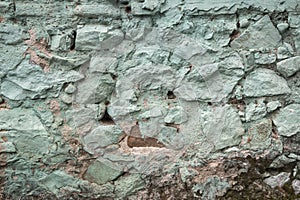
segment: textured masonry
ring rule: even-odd
[[[0,199],[186,199],[300,199],[300,45],[300,2],[296,0],[156,0],[42,0],[38,1],[22,0],[1,0],[0,6]]]

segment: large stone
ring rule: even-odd
[[[114,165],[109,162],[105,162],[105,160],[100,159],[102,160],[97,160],[92,163],[88,168],[84,176],[84,178],[92,182],[99,184],[103,184],[113,180],[117,178],[122,174],[122,170],[118,167]]]
[[[25,157],[32,159],[36,159],[41,158],[49,152],[50,144],[51,141],[49,135],[46,131],[43,125],[35,114],[32,110],[24,109],[15,109],[11,110],[0,110],[0,130],[5,130],[0,133],[0,137],[6,137],[9,142],[13,142],[19,154]]]
[[[244,92],[245,96],[250,97],[254,97],[271,96],[276,95],[287,94],[291,92],[286,80],[283,78],[279,76],[273,71],[269,69],[262,68],[258,68],[249,74],[246,78],[244,85]]]
[[[181,82],[179,82],[178,86],[174,91],[176,96],[187,101],[196,101],[194,100],[209,102],[219,102],[226,99],[240,79],[243,77],[244,73],[243,69],[244,67],[240,57],[236,55],[233,55],[218,63],[209,64],[201,66],[193,66],[191,72],[187,74]]]
[[[115,191],[118,196],[123,198],[128,196],[134,193],[139,190],[143,189],[145,187],[145,183],[143,179],[141,178],[140,174],[131,174],[128,176],[123,177],[119,180],[115,182],[116,186]]]
[[[276,187],[281,187],[290,180],[290,173],[286,172],[283,172],[279,173],[279,174],[275,176],[271,176],[271,177],[265,179],[264,182],[270,186],[270,187],[274,189]]]
[[[250,142],[246,144],[248,145],[250,149],[255,149],[259,150],[264,149],[268,149],[268,148],[271,144],[271,139],[272,125],[272,121],[268,119],[263,119],[253,123],[248,129],[248,136],[247,140]]]
[[[117,126],[113,125],[107,125],[105,126],[100,126],[91,131],[90,133],[83,137],[83,144],[85,145],[85,149],[89,152],[93,154],[98,152],[102,150],[100,149],[113,144],[117,144],[120,141],[122,133],[123,133],[121,129]]]
[[[109,27],[102,25],[86,25],[82,27],[78,27],[77,29],[76,46],[75,45],[76,50],[86,50],[99,49],[100,47],[100,42],[104,40],[107,36],[108,30],[109,32]]]
[[[241,34],[241,35],[231,42],[231,47],[238,49],[249,49],[270,48],[274,48],[278,47],[281,43],[281,35],[273,24],[268,15],[266,15],[263,17],[253,25],[251,26]]]
[[[77,90],[74,94],[75,96],[75,101],[78,103],[91,104],[98,103],[106,100],[110,98],[111,93],[112,93],[114,88],[115,82],[111,76],[112,75],[101,73],[87,73],[85,79],[79,82],[78,81]]]
[[[231,106],[227,105],[223,107],[217,107],[208,111],[202,111],[201,118],[201,124],[203,124],[203,132],[208,142],[214,145],[215,150],[219,150],[224,148],[233,146],[237,145],[241,142],[241,138],[244,133],[244,129],[240,119],[237,112]]]
[[[280,109],[279,113],[273,118],[273,121],[276,126],[277,126],[278,132],[280,135],[289,137],[296,134],[300,132],[300,104],[292,104]]]
[[[277,63],[277,68],[280,73],[286,77],[290,77],[291,76],[300,70],[300,56],[296,56],[296,57],[291,58],[281,61]]]
[[[20,100],[24,99],[28,97],[32,99],[39,98],[44,98],[48,96],[54,97],[58,95],[62,86],[66,82],[75,82],[83,78],[81,74],[77,72],[72,70],[67,72],[61,71],[50,73],[44,73],[41,67],[37,65],[31,64],[29,62],[26,58],[15,70],[9,72],[5,78],[1,86],[1,93],[8,98],[14,100]]]
[[[75,9],[74,10],[74,14],[78,16],[90,18],[98,18],[99,16],[114,17],[118,17],[120,14],[120,10],[113,6],[114,5],[106,4],[93,4],[87,5],[89,4],[84,4],[82,5],[77,5]]]
[[[19,26],[15,24],[1,23],[0,24],[0,43],[8,44],[10,45],[14,45],[22,42],[29,36],[26,36],[25,31]]]

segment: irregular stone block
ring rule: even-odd
[[[292,186],[294,190],[296,196],[297,195],[300,193],[300,180],[296,179],[294,181],[293,179]]]
[[[276,60],[276,54],[264,53],[260,53],[258,52],[254,54],[255,63],[263,65],[267,64],[271,64],[275,62]]]
[[[84,178],[90,181],[98,184],[103,184],[116,179],[117,178],[122,174],[122,170],[120,169],[116,166],[112,164],[101,159],[102,160],[95,160],[88,168],[85,174],[84,173]],[[134,185],[135,185],[135,183],[131,183]]]
[[[268,119],[263,119],[259,121],[258,121],[251,125],[248,129],[248,136],[250,140],[247,141],[251,141],[246,145],[251,149],[261,150],[262,149],[268,149],[271,144],[271,136],[270,138],[272,131],[272,121]]]
[[[65,189],[66,190],[70,192],[80,192],[78,180],[72,176],[61,170],[55,170],[50,174],[39,179],[39,184],[43,185],[43,187],[45,187],[50,191],[56,195],[58,197],[62,196],[63,195],[61,191]]]
[[[300,56],[295,56],[297,57],[294,57],[281,61],[277,63],[277,68],[280,73],[286,77],[289,77],[293,75],[300,70]]]
[[[103,126],[99,126],[82,138],[82,140],[86,150],[92,154],[99,152],[101,152],[101,148],[103,148],[113,144],[117,144],[120,140],[123,133],[123,132],[118,126],[112,125],[105,125]]]
[[[227,98],[237,83],[243,76],[244,72],[243,67],[244,69],[240,56],[232,55],[219,63],[215,63],[201,66],[194,66],[189,74],[188,73],[180,83],[178,83],[178,87],[174,91],[175,95],[179,98],[183,99],[187,101],[193,101],[218,102]]]
[[[278,132],[280,135],[284,136],[289,137],[296,134],[300,132],[300,104],[291,104],[281,109],[280,110],[279,112],[273,119],[274,124],[277,126]]]
[[[118,17],[120,14],[120,10],[112,5],[108,4],[97,4],[89,5],[85,4],[83,5],[77,5],[75,9],[74,10],[74,14],[78,16],[90,18],[98,18],[99,16],[112,17]]]
[[[14,45],[15,45],[22,42],[28,37],[22,27],[15,24],[1,23],[0,24],[0,42],[5,44]]]
[[[108,27],[103,25],[86,25],[82,27],[78,27],[77,30],[76,44],[75,49],[78,50],[88,50],[99,49],[100,43],[102,41],[106,38],[107,38],[108,31]]]
[[[234,40],[231,43],[231,47],[237,49],[249,49],[270,48],[275,48],[279,46],[281,42],[281,36],[277,29],[274,26],[268,15],[267,15],[263,17],[253,25],[251,26],[246,30],[239,36]],[[267,35],[268,37],[265,36]]]
[[[19,154],[27,158],[32,159],[36,159],[41,158],[49,152],[50,144],[50,140],[49,135],[46,131],[43,125],[40,121],[38,117],[36,116],[32,110],[22,109],[15,109],[11,110],[0,110],[0,130],[7,130],[1,133],[0,131],[0,136],[8,138],[8,142],[13,142]]]
[[[287,94],[291,92],[286,80],[283,78],[277,75],[273,70],[262,68],[258,68],[249,74],[246,78],[244,85],[244,95],[248,97],[254,97],[271,96],[276,95]]]
[[[278,174],[279,175],[269,177],[269,178],[264,179],[264,182],[270,186],[274,189],[276,187],[281,187],[290,180],[290,173],[286,172],[282,172]]]
[[[51,73],[44,73],[40,66],[32,64],[31,65],[26,58],[14,71],[10,71],[4,80],[1,86],[1,94],[12,100],[21,100],[27,97],[34,99],[35,98],[44,98],[47,96],[57,96],[61,88],[63,83],[68,82],[75,82],[83,78],[81,74],[75,71],[71,70],[66,72],[62,71]]]
[[[208,111],[209,112],[202,111],[201,117],[203,120],[199,123],[203,124],[203,132],[208,142],[214,145],[214,149],[217,150],[237,145],[241,142],[241,138],[244,133],[244,129],[240,119],[237,112],[229,105],[225,105],[224,107],[217,107],[212,110]]]
[[[143,179],[141,178],[139,174],[131,174],[128,176],[122,177],[121,179],[116,181],[115,183],[116,187],[115,190],[116,194],[120,197],[125,197],[129,196],[135,192],[136,192],[139,190],[140,190],[145,187],[145,183]]]
[[[111,75],[107,74],[97,73],[87,73],[85,79],[79,82],[78,83],[77,87],[77,91],[74,93],[76,102],[86,104],[92,104],[102,102],[110,98],[110,96],[113,91],[115,84],[115,82],[111,76]]]
[[[266,106],[264,102],[262,101],[260,101],[257,103],[252,102],[246,105],[246,109],[245,114],[246,121],[256,120],[261,118],[265,116],[267,114],[266,110]]]

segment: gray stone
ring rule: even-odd
[[[72,70],[67,72],[60,71],[52,73],[44,73],[40,66],[32,64],[31,65],[26,58],[14,71],[10,71],[4,80],[1,86],[1,93],[5,96],[13,100],[19,100],[24,99],[28,97],[32,99],[39,98],[44,98],[47,96],[53,97],[58,96],[63,83],[68,82],[74,82],[79,80],[83,78],[83,76],[77,72]]]
[[[263,117],[267,114],[266,110],[266,106],[262,99],[256,103],[252,102],[246,105],[245,116],[246,121],[250,121],[259,119]]]
[[[76,46],[75,45],[76,50],[86,50],[99,49],[100,47],[100,42],[107,38],[109,29],[109,27],[102,25],[86,25],[82,27],[78,27],[77,29]]]
[[[194,66],[191,71],[191,72],[186,75],[182,81],[178,83],[178,87],[174,91],[175,95],[179,98],[188,101],[196,101],[194,100],[209,102],[219,102],[226,99],[240,79],[244,76],[244,67],[239,56],[235,55],[231,55],[219,63],[216,63],[199,66]]]
[[[285,59],[290,57],[294,55],[295,51],[294,53],[293,47],[289,44],[284,42],[282,46],[278,47],[277,52],[277,58],[281,60],[281,59]]]
[[[90,4],[77,5],[75,9],[74,10],[74,14],[81,17],[96,18],[100,17],[98,16],[113,17],[118,17],[120,14],[120,10],[113,6],[114,5],[107,4],[103,4]]]
[[[117,166],[109,162],[102,159],[98,159],[100,160],[95,160],[88,168],[85,174],[84,173],[84,178],[92,182],[99,184],[103,184],[113,180],[117,178],[122,174],[122,170]]]
[[[110,96],[114,88],[115,82],[111,76],[111,75],[107,74],[97,73],[87,73],[85,79],[79,82],[78,81],[77,89],[76,93],[74,93],[75,97],[75,101],[78,103],[91,104],[98,103],[106,100],[110,98]]]
[[[64,91],[68,94],[72,94],[76,91],[76,87],[72,84],[69,84],[65,89]]]
[[[241,121],[235,109],[228,105],[221,107],[217,107],[213,109],[208,112],[204,112],[201,115],[202,121],[201,119],[201,124],[203,124],[203,132],[208,141],[214,145],[215,150],[219,150],[224,148],[233,146],[237,145],[241,142],[241,138],[244,133],[244,129],[242,125]]]
[[[278,101],[270,101],[272,102],[268,102],[266,106],[267,106],[267,112],[271,112],[275,110],[280,107],[281,107],[281,103]]]
[[[8,44],[11,45],[15,45],[22,42],[28,37],[25,33],[21,26],[19,26],[16,24],[0,23],[0,43]]]
[[[1,143],[0,144],[0,153],[13,153],[17,152],[16,148],[13,142],[3,142]]]
[[[271,53],[272,54],[268,53],[262,53],[258,52],[254,54],[255,63],[263,65],[270,64],[274,63],[276,60],[276,55]]]
[[[270,168],[280,168],[284,167],[288,164],[296,161],[296,159],[292,158],[288,158],[288,157],[284,155],[281,155],[274,160],[273,161],[270,165]]]
[[[38,180],[40,184],[47,188],[50,191],[59,197],[63,195],[61,192],[62,190],[66,190],[74,192],[78,192],[80,191],[78,181],[72,176],[61,170],[55,170],[50,174],[46,176],[44,176]]]
[[[243,18],[239,20],[240,27],[243,28],[247,28],[250,24],[249,20],[244,18]]]
[[[167,123],[171,123],[180,124],[187,121],[188,120],[188,116],[187,114],[182,107],[177,106],[175,107],[170,108],[167,115],[165,116],[164,121]]]
[[[249,74],[246,78],[244,85],[244,92],[245,96],[250,97],[255,97],[270,96],[290,93],[291,91],[285,79],[279,76],[273,71],[269,69],[262,68],[258,68]]]
[[[120,197],[126,197],[144,188],[145,187],[145,183],[143,179],[140,176],[140,174],[130,174],[129,176],[125,176],[116,181],[115,184],[116,188],[115,189],[116,194]]]
[[[300,70],[300,56],[295,56],[297,57],[294,57],[281,61],[277,63],[277,68],[280,73],[286,77],[289,77],[293,75]]]
[[[296,196],[297,195],[300,193],[300,180],[296,179],[292,181],[292,186],[294,190]]]
[[[62,101],[63,102],[67,104],[71,104],[73,101],[73,99],[71,95],[66,94],[62,94],[61,93],[60,98]]]
[[[50,140],[49,135],[42,124],[39,119],[32,110],[24,109],[15,109],[11,110],[0,110],[0,130],[4,130],[6,131],[0,132],[0,136],[8,138],[8,142],[13,142],[19,154],[27,158],[35,160],[41,158],[49,153],[50,144]]]
[[[123,132],[118,126],[114,125],[101,125],[103,126],[99,126],[93,130],[82,139],[85,149],[92,154],[99,152],[101,152],[101,148],[103,148],[113,144],[117,144],[120,140]]]
[[[273,189],[277,187],[281,187],[287,182],[290,180],[290,173],[284,172],[279,173],[278,175],[269,177],[269,178],[264,179],[264,182],[273,188]]]
[[[280,110],[279,112],[273,119],[274,124],[277,126],[278,132],[280,135],[289,137],[296,134],[300,132],[300,104],[291,104],[281,109]]]
[[[247,133],[248,135],[246,139],[246,140],[251,141],[245,145],[251,149],[259,150],[264,149],[268,149],[271,144],[272,123],[272,121],[268,119],[263,119],[253,123],[248,129]]]
[[[267,47],[271,48],[275,48],[280,45],[281,40],[281,36],[278,31],[274,26],[268,15],[266,15],[263,17],[253,25],[251,26],[241,34],[241,35],[231,42],[231,47],[238,49],[252,49],[267,48]],[[267,35],[268,37],[265,36]]]
[[[278,29],[280,33],[284,33],[289,27],[289,24],[287,23],[280,23],[277,25],[277,29]]]

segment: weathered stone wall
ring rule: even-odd
[[[78,0],[0,0],[0,111],[0,179],[1,199],[210,199],[300,199],[300,152],[300,2],[295,0]]]

